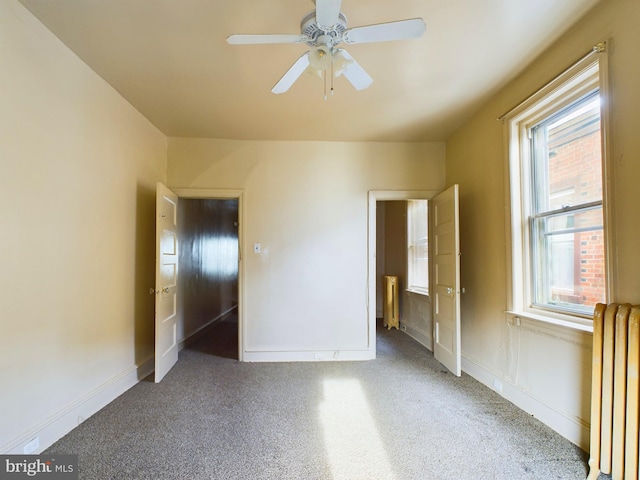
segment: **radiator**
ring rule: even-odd
[[[383,325],[390,329],[394,327],[399,330],[399,317],[398,294],[398,276],[383,276]]]
[[[612,476],[612,480],[638,480],[639,434],[638,418],[639,396],[640,333],[639,329],[640,313],[640,306],[609,304],[598,304],[595,309],[593,327],[593,360],[591,406],[591,423],[589,473],[588,480],[596,480],[600,472]]]

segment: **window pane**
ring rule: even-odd
[[[530,222],[532,245],[531,258],[532,304],[560,310],[591,314],[595,303],[605,301],[605,264],[602,210],[602,175],[599,95],[596,91],[552,115],[531,129],[533,197]]]
[[[533,142],[535,195],[534,202],[535,213],[555,210],[568,206],[583,204],[602,199],[602,175],[599,95],[594,93],[543,122],[532,129]]]
[[[407,202],[407,215],[408,263],[407,268],[408,272],[408,289],[422,293],[428,293],[428,200],[411,200]]]
[[[553,306],[565,309],[591,313],[596,302],[605,302],[605,272],[604,239],[602,224],[602,207],[581,211],[539,218],[532,222],[535,290],[535,304],[546,306]]]

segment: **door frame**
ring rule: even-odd
[[[245,250],[244,245],[244,203],[243,198],[244,194],[244,190],[236,189],[210,189],[188,188],[171,188],[178,195],[179,199],[183,198],[188,199],[216,199],[221,200],[230,199],[234,199],[238,200],[238,246],[239,250],[238,261],[239,262],[238,269],[238,360],[243,362],[244,352],[244,304],[244,254]]]
[[[368,195],[368,260],[367,271],[368,281],[368,346],[372,358],[376,358],[376,292],[377,288],[376,267],[376,210],[378,201],[430,200],[441,191],[439,190],[369,190]]]

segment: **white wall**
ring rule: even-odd
[[[495,379],[502,384],[504,395],[584,448],[588,446],[590,400],[591,350],[591,334],[524,320],[520,326],[513,325],[503,313],[507,307],[506,243],[505,232],[505,207],[509,201],[505,192],[505,157],[502,125],[496,119],[540,88],[582,56],[601,40],[609,40],[612,130],[611,184],[614,190],[612,209],[614,226],[613,245],[617,251],[617,274],[611,280],[616,292],[611,301],[640,303],[640,256],[638,252],[640,233],[637,210],[640,200],[640,135],[636,132],[640,121],[640,65],[637,54],[640,43],[640,3],[636,0],[612,0],[603,2],[564,37],[541,55],[524,73],[505,87],[479,111],[447,143],[447,183],[459,183],[461,195],[461,218],[462,284],[467,292],[461,296],[463,368],[493,388]]]
[[[0,452],[23,453],[23,445],[38,436],[42,449],[134,383],[153,365],[144,363],[153,355],[153,299],[147,292],[154,283],[154,235],[155,183],[166,175],[166,138],[70,51],[15,0],[0,1],[0,266],[0,448]]]
[[[444,186],[444,143],[402,144],[384,143],[272,142],[170,138],[168,153],[168,184],[175,188],[244,189],[244,360],[314,360],[319,354],[324,359],[366,358],[369,349],[367,292],[368,190],[441,190]],[[253,254],[253,243],[261,243],[263,253]]]

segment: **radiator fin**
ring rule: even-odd
[[[613,480],[638,480],[639,434],[638,419],[640,347],[640,306],[612,304],[598,304],[595,309],[594,316],[592,379],[590,455],[589,465],[590,469],[588,480],[596,480],[600,473],[611,475]]]

